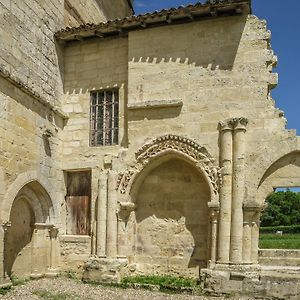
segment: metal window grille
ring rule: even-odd
[[[98,146],[113,145],[118,144],[119,122],[119,94],[118,90],[109,90],[105,91],[91,92],[90,120],[90,146]]]

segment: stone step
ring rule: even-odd
[[[300,258],[286,257],[263,257],[259,258],[259,264],[263,265],[272,266],[300,266]]]
[[[299,258],[300,260],[300,250],[288,249],[260,249],[259,252],[259,257],[278,257]]]

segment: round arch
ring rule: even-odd
[[[24,195],[28,198],[31,197],[31,202],[37,209],[36,213],[39,213],[39,219],[42,220],[41,216],[46,214],[46,211],[48,211],[48,218],[47,222],[55,224],[58,214],[58,209],[53,200],[55,195],[52,195],[53,188],[49,181],[42,175],[35,171],[30,172],[22,173],[17,178],[10,186],[5,194],[3,202],[1,208],[0,216],[3,223],[8,222],[10,218],[11,210],[14,202],[19,196]]]
[[[300,151],[293,151],[278,158],[267,168],[262,177],[259,183],[257,190],[257,199],[256,199],[258,203],[263,203],[268,195],[277,187],[300,187]]]

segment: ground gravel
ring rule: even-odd
[[[57,278],[55,279],[44,279],[27,282],[26,284],[12,287],[12,288],[6,295],[0,295],[1,300],[38,300],[42,299],[51,300],[129,300],[186,300],[221,300],[226,298],[214,297],[197,296],[178,294],[168,294],[157,292],[138,289],[126,289],[106,287],[86,284],[74,280],[63,278]],[[238,300],[243,299],[252,299],[250,298],[227,298],[226,299]]]

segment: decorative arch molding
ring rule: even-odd
[[[58,213],[58,209],[53,200],[54,196],[52,192],[53,188],[49,181],[42,175],[36,171],[31,171],[20,174],[16,179],[9,187],[4,197],[3,202],[1,206],[0,219],[4,223],[9,221],[11,209],[15,199],[19,196],[19,192],[25,187],[30,184],[37,184],[37,193],[43,194],[49,198],[50,203],[51,207],[50,218],[53,224],[57,219]]]
[[[146,144],[136,152],[136,161],[124,171],[119,173],[116,189],[123,195],[129,195],[133,185],[139,173],[152,161],[162,156],[171,154],[171,155],[183,158],[192,164],[204,174],[211,190],[211,201],[216,203],[219,199],[219,188],[221,184],[221,175],[220,168],[215,163],[215,161],[206,148],[200,145],[191,139],[181,136],[168,134],[157,138],[151,142]]]

